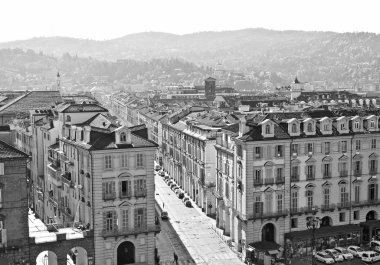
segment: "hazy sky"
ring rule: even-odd
[[[147,31],[157,31],[181,34],[203,31],[219,31],[261,27],[271,29],[285,30],[289,29],[335,31],[339,32],[366,31],[380,33],[380,0],[374,0],[106,0],[0,0],[0,42],[44,36],[64,36],[102,40],[114,38],[133,33]]]

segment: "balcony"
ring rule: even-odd
[[[323,172],[323,179],[330,179],[332,176],[331,172]]]
[[[278,177],[276,177],[276,184],[284,184],[285,182],[285,178],[282,176]]]
[[[121,191],[120,194],[120,198],[131,198],[132,196],[132,191]]]
[[[141,189],[143,190],[135,190],[135,194],[134,192],[135,197],[146,197],[147,193],[146,189]]]
[[[103,193],[103,200],[115,200],[116,198],[116,192],[111,192],[113,193]]]
[[[338,210],[342,209],[346,209],[350,208],[350,204],[347,200],[347,202],[339,203],[337,205]]]
[[[348,171],[346,170],[344,171],[340,171],[339,173],[339,177],[347,177],[348,175]]]
[[[362,171],[360,170],[356,171],[358,170],[354,170],[353,175],[356,177],[361,177],[362,175]]]
[[[253,182],[254,187],[255,186],[259,186],[263,185],[263,181],[260,177],[260,179],[254,179]]]
[[[274,178],[265,178],[265,185],[273,185],[274,183]]]
[[[67,172],[63,173],[65,174],[61,174],[61,178],[62,182],[68,185],[71,185],[71,173]]]
[[[249,216],[248,220],[249,219],[251,220],[260,219],[265,219],[278,218],[287,216],[289,213],[289,211],[287,210],[284,210],[280,211],[271,211],[260,213],[253,213],[253,215]]]
[[[377,173],[377,169],[370,169],[369,172],[370,175],[376,175]]]
[[[315,174],[313,173],[308,173],[310,174],[306,174],[306,180],[311,181],[311,180],[315,180]]]
[[[311,206],[303,207],[304,211],[306,214],[310,213],[314,213],[313,214],[317,212],[318,212],[319,208],[320,207],[313,205],[315,206]]]
[[[315,206],[311,207],[305,207],[291,208],[290,210],[290,214],[293,215],[298,215],[296,214],[300,215],[304,214],[311,213],[315,214],[319,210],[318,206]]]
[[[336,205],[334,204],[326,204],[328,205],[323,205],[321,206],[321,210],[322,212],[327,211],[334,211],[336,207]]]
[[[380,205],[380,199],[375,199],[377,200],[368,200],[356,201],[352,201],[352,207],[363,207],[367,206]]]
[[[139,228],[135,227],[133,228],[120,228],[116,227],[116,229],[112,230],[105,230],[103,229],[101,233],[101,236],[105,238],[106,237],[114,237],[121,236],[134,235],[142,233],[146,233],[153,232],[157,233],[161,231],[161,229],[160,225],[154,225],[152,226],[143,226]]]
[[[291,175],[291,182],[298,182],[300,179],[299,175]]]

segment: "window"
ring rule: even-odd
[[[122,229],[127,230],[128,228],[128,210],[122,210]]]
[[[347,206],[348,202],[348,193],[346,187],[347,186],[341,186],[340,191],[340,202],[342,206]]]
[[[329,131],[330,129],[330,128],[329,124],[324,124],[323,129],[324,127],[324,131]]]
[[[282,180],[283,178],[283,168],[277,168],[276,171],[276,176],[277,180]]]
[[[291,152],[293,156],[298,155],[298,144],[291,144]]]
[[[111,169],[112,167],[112,159],[111,155],[106,155],[104,158],[104,168],[107,169]]]
[[[376,174],[377,172],[377,167],[378,161],[374,159],[370,160],[369,161],[369,173],[372,174]]]
[[[113,231],[117,229],[116,218],[116,212],[112,211],[108,211],[104,213],[105,216],[104,221],[105,219],[104,228],[107,231]]]
[[[313,191],[311,190],[307,190],[306,193],[307,202],[307,206],[310,210],[313,206]]]
[[[298,228],[298,218],[292,218],[291,221],[291,228]]]
[[[368,187],[368,200],[371,201],[376,201],[378,198],[378,184],[369,184]]]
[[[331,164],[327,163],[323,164],[323,177],[326,178],[330,178],[331,176]]]
[[[346,153],[347,151],[347,141],[341,141],[340,143],[341,151],[342,153]]]
[[[128,155],[126,154],[122,154],[121,157],[121,167],[126,168],[128,167]]]
[[[357,150],[357,151],[361,149],[361,140],[356,140],[355,143],[356,143],[355,150]]]
[[[256,197],[255,195],[254,210],[254,214],[258,215],[262,214],[263,210],[263,203],[261,201],[261,197],[262,196],[258,195]]]
[[[361,173],[361,161],[354,161],[354,174],[356,175],[360,175]]]
[[[143,154],[137,154],[136,159],[136,167],[144,167],[144,159]]]
[[[360,126],[359,121],[355,121],[354,125],[355,129],[360,129]]]
[[[132,195],[131,185],[131,181],[127,180],[123,180],[125,181],[121,181],[120,193],[120,197],[131,197]]]
[[[375,126],[375,121],[374,120],[370,120],[370,128],[374,128]]]
[[[327,154],[325,155],[330,154],[330,142],[324,142],[324,153]]]
[[[66,120],[66,122],[71,122],[71,116],[69,115],[67,115]]]
[[[308,153],[312,153],[313,151],[313,143],[307,143],[306,148],[306,152]]]
[[[113,181],[109,181],[107,182],[103,182],[103,199],[105,200],[110,199],[114,199],[116,197],[115,188],[115,182]]]
[[[354,211],[353,216],[354,220],[359,220],[360,218],[360,212],[361,211],[358,210]]]
[[[314,180],[315,176],[314,171],[315,173],[314,166],[312,165],[307,165],[306,170],[306,176],[307,180]]]
[[[134,181],[135,195],[137,197],[141,196],[142,197],[146,196],[146,180],[144,179],[138,179]]]
[[[277,145],[276,148],[276,157],[283,157],[283,145]]]
[[[355,203],[359,203],[360,199],[360,186],[355,186],[354,191],[354,201]]]
[[[272,197],[273,197],[271,193],[270,194],[266,194],[265,196],[266,204],[266,212],[268,213],[272,212],[272,206],[273,202],[272,201]]]
[[[345,222],[345,212],[341,212],[340,214],[339,212],[339,221],[341,222]]]
[[[145,228],[146,224],[146,209],[142,208],[138,208],[140,209],[135,209],[135,229],[140,229]]]
[[[292,181],[298,181],[299,179],[299,166],[292,166],[291,169],[291,177]]]
[[[5,227],[4,229],[4,224],[3,220],[0,220],[0,244],[6,244],[7,242],[7,235]]]
[[[376,139],[372,139],[371,142],[371,149],[376,149]]]
[[[307,132],[313,132],[312,123],[308,123],[307,128]]]
[[[2,199],[3,193],[3,188],[0,183],[0,208],[2,208],[3,198]]]
[[[297,133],[297,125],[296,124],[292,124],[292,133]]]
[[[126,142],[126,134],[127,133],[124,132],[120,133],[120,142]]]
[[[262,174],[261,170],[257,169],[256,168],[254,175],[255,173],[254,178],[254,183],[260,184],[262,183],[261,174],[262,176],[261,172]]]
[[[255,158],[257,159],[262,158],[262,147],[255,147]]]
[[[225,194],[224,194],[227,199],[229,198],[229,194],[230,190],[229,189],[229,184],[227,180],[225,183]]]
[[[345,123],[341,123],[340,126],[340,128],[342,131],[345,130]]]
[[[330,188],[324,188],[323,191],[324,199],[323,197],[324,201],[324,206],[327,207],[330,205]]]
[[[278,195],[277,193],[277,212],[281,213],[283,210],[283,194],[279,193]]]
[[[299,209],[298,208],[298,192],[297,190],[293,190],[291,194],[291,206],[293,210]]]
[[[270,125],[266,125],[265,128],[265,133],[267,134],[271,134],[271,127],[270,129],[271,126]]]
[[[0,175],[4,175],[4,163],[0,163]]]

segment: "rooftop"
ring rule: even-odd
[[[8,144],[0,140],[0,159],[10,159],[21,158],[25,158],[25,159],[29,157],[28,155],[22,152]]]

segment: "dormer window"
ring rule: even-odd
[[[309,132],[313,132],[312,124],[310,123],[308,123],[307,126],[307,131]]]
[[[126,142],[126,133],[124,132],[123,131],[120,135],[120,141],[122,142]]]
[[[345,123],[341,123],[341,127],[340,125],[341,129],[340,127],[341,130],[345,130]]]
[[[359,121],[355,121],[354,125],[355,129],[360,129],[360,126]]]
[[[270,129],[271,126],[270,125],[266,125],[265,128],[265,133],[267,134],[271,134],[271,127]]]
[[[370,128],[374,128],[375,126],[375,121],[374,120],[370,120]]]
[[[329,124],[324,124],[324,128],[323,126],[324,130],[325,131],[329,131],[330,129],[329,128]]]
[[[297,128],[296,124],[292,124],[292,128],[291,126],[292,130],[291,128],[292,133],[297,133]]]
[[[71,116],[69,115],[67,115],[66,120],[66,122],[71,122]]]

